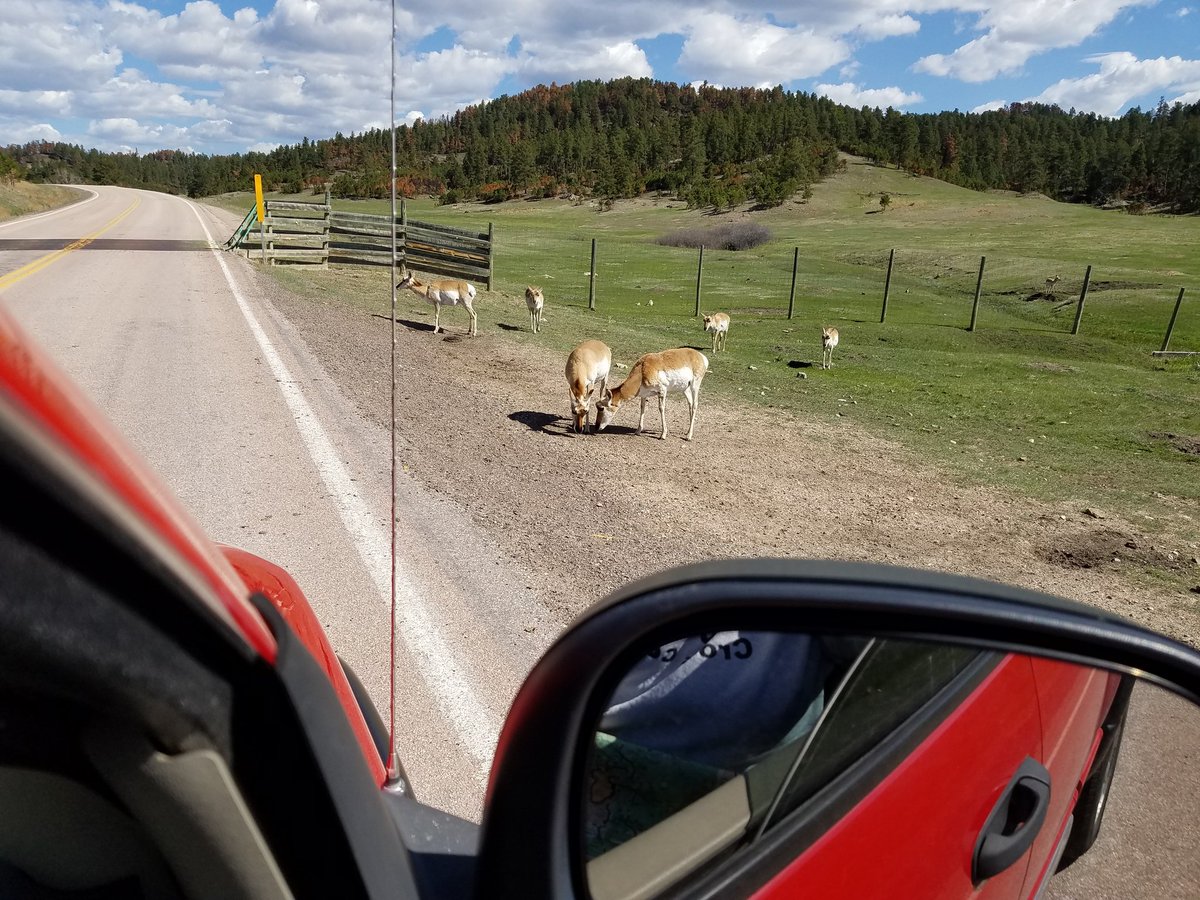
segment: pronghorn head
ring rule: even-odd
[[[415,285],[416,281],[414,273],[410,271],[404,274],[401,281],[396,286],[397,289],[407,288]]]
[[[600,431],[606,429],[611,422],[616,412],[620,405],[620,401],[614,398],[611,390],[606,389],[601,398],[597,403],[597,411],[596,428]]]
[[[822,326],[822,344],[827,347],[832,345],[836,345],[838,341],[838,330],[834,327],[828,327]]]
[[[575,433],[583,433],[588,432],[587,419],[589,408],[589,404],[586,398],[582,399],[573,399],[571,404],[573,419],[573,425]]]
[[[544,301],[543,294],[541,287],[528,286],[525,293],[527,301],[536,303]]]
[[[709,331],[713,329],[714,323],[712,315],[704,315],[703,318],[704,327],[705,331]]]

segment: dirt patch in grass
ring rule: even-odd
[[[1101,569],[1113,571],[1132,566],[1173,573],[1200,572],[1197,566],[1195,551],[1159,548],[1143,539],[1112,527],[1060,536],[1044,548],[1041,555],[1048,562],[1069,569]]]
[[[1151,432],[1148,436],[1153,440],[1167,443],[1180,452],[1190,455],[1200,456],[1200,436],[1181,435],[1165,432]]]
[[[1034,361],[1026,363],[1027,367],[1035,370],[1042,371],[1065,374],[1075,373],[1079,371],[1077,367],[1053,362],[1041,361]]]

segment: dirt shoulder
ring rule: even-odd
[[[571,434],[562,355],[507,341],[500,330],[465,338],[465,317],[448,310],[449,334],[434,335],[430,323],[406,321],[399,328],[398,447],[404,471],[468,511],[527,573],[552,613],[570,616],[631,579],[682,563],[724,557],[784,556],[869,560],[962,573],[1035,588],[1103,607],[1200,645],[1199,596],[1128,576],[1131,567],[1168,564],[1200,574],[1195,546],[1159,547],[1127,521],[1086,515],[1082,504],[1051,505],[956,483],[903,448],[846,425],[819,426],[791,415],[702,398],[694,442],[686,443],[686,402],[673,396],[668,406],[669,439],[659,441],[656,409],[647,413],[647,434],[636,436],[637,405],[626,406],[606,433],[584,436]],[[348,398],[370,419],[386,424],[389,417],[388,318],[303,299],[279,288],[272,299]],[[720,378],[719,356],[709,377]]]

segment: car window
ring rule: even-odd
[[[594,897],[625,896],[615,884],[634,871],[643,885],[650,872],[669,872],[675,881],[768,831],[882,741],[947,686],[978,654],[973,650],[908,642],[808,635],[726,632],[698,636],[656,647],[634,665],[615,690],[590,749],[584,801],[585,851]]]
[[[779,784],[778,800],[765,825],[769,829],[878,744],[941,691],[980,654],[978,650],[958,647],[885,640],[873,642],[844,680],[821,722],[788,756],[792,764],[786,781]]]

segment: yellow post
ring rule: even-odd
[[[254,174],[254,180],[257,218],[259,223],[260,233],[260,240],[262,255],[262,259],[265,266],[267,258],[267,252],[264,221],[265,217],[261,174]]]

